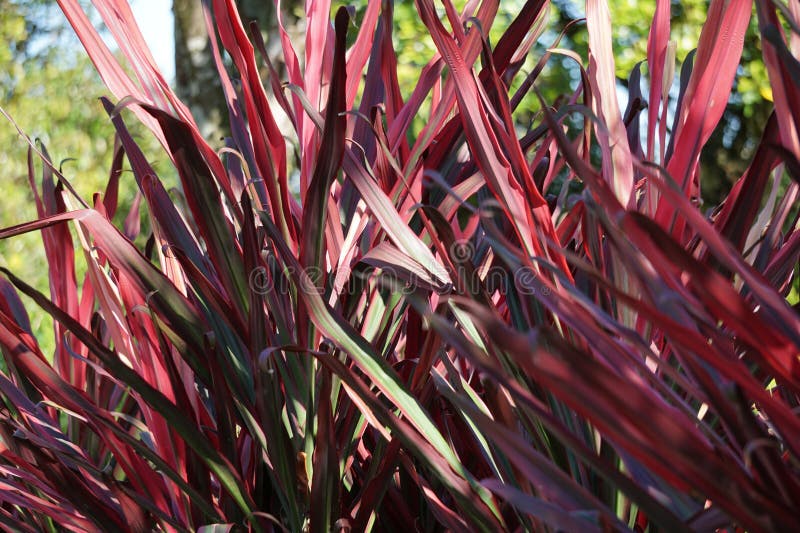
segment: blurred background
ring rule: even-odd
[[[29,137],[42,140],[54,163],[87,201],[106,187],[114,142],[113,129],[97,98],[108,94],[54,0],[0,0],[0,105]],[[133,10],[163,74],[173,83],[211,142],[221,146],[227,116],[210,53],[199,0],[131,0]],[[734,90],[722,120],[701,158],[701,177],[704,209],[714,206],[745,169],[773,105],[753,16]],[[0,116],[0,228],[35,219],[36,211],[28,182],[26,142],[11,123]],[[656,1],[611,0],[615,55],[621,105],[624,110],[629,74],[646,56],[647,37]],[[400,83],[406,97],[410,93],[420,70],[431,58],[435,50],[421,23],[412,2],[396,2],[394,43],[402,69]],[[0,242],[0,264],[16,272],[28,272],[24,279],[40,290],[48,292],[47,274],[40,234],[33,233]],[[672,1],[672,34],[677,46],[677,73],[685,57],[696,44],[707,10],[707,0]],[[569,22],[583,17],[584,3],[570,0],[552,0],[549,20],[525,68],[529,71]],[[548,103],[576,88],[580,75],[571,59],[554,55],[536,83]],[[273,3],[262,0],[238,0],[243,20],[258,20],[268,47],[279,46],[274,31],[276,21]],[[151,149],[144,152],[168,187],[178,184],[173,171],[154,139],[132,121],[127,121],[137,137]],[[54,342],[50,320],[30,305],[32,326],[46,355],[52,353]],[[559,45],[587,58],[587,36],[585,24],[573,24]],[[283,0],[284,23],[291,34],[302,37],[302,2]],[[517,123],[521,136],[530,129],[539,108],[535,98],[529,96],[521,105]],[[491,36],[508,25],[524,4],[523,0],[504,1]],[[129,212],[135,193],[134,177],[122,175],[120,198],[122,218]],[[367,1],[334,2],[334,6],[353,3],[362,14]],[[147,221],[142,217],[143,239],[148,235]],[[421,118],[409,135],[422,128]],[[37,180],[41,180],[41,164],[37,163]],[[646,64],[641,69],[646,79]],[[466,2],[456,1],[457,8]]]

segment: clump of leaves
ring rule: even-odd
[[[587,0],[589,58],[579,58],[582,81],[572,95],[542,105],[535,128],[520,135],[513,117],[553,50],[526,74],[521,68],[541,30],[548,1],[530,0],[493,47],[487,40],[498,2],[469,2],[460,14],[449,0],[440,14],[430,0],[415,3],[437,49],[409,98],[400,96],[392,37],[392,3],[370,2],[349,42],[350,12],[340,8],[331,24],[329,2],[308,3],[303,61],[281,25],[279,33],[288,80],[279,80],[272,65],[262,86],[259,31],[251,39],[231,0],[203,3],[229,111],[232,138],[216,153],[157,70],[125,1],[93,2],[128,61],[122,66],[105,46],[76,0],[58,1],[115,99],[102,102],[117,133],[116,154],[106,193],[84,202],[39,150],[31,150],[30,177],[39,219],[0,231],[2,239],[40,229],[50,264],[51,295],[39,294],[11,271],[0,282],[0,341],[8,371],[1,376],[0,522],[15,530],[229,530],[379,530],[704,531],[738,527],[753,531],[786,531],[796,524],[800,497],[798,469],[800,317],[786,300],[800,250],[795,202],[798,192],[797,13],[778,2],[756,1],[775,109],[749,167],[722,204],[707,215],[699,211],[698,157],[724,110],[751,15],[751,2],[712,0],[695,56],[683,64],[678,102],[669,101],[674,60],[669,43],[669,1],[658,0],[648,46],[648,92],[640,95],[640,70],[633,70],[628,109],[619,110],[607,4]],[[180,175],[185,202],[175,203],[127,130],[127,108],[159,138]],[[140,230],[135,213],[114,224],[122,158],[129,160],[153,231],[143,250],[132,244]],[[57,350],[42,354],[16,291],[26,294],[54,317]],[[431,104],[426,126],[415,139],[405,134],[426,98]],[[288,145],[275,117],[278,106],[289,118],[295,143]],[[75,273],[76,251],[88,267],[79,291]],[[293,158],[299,175],[299,198],[289,192]],[[35,184],[36,155],[43,161],[41,185]],[[235,80],[225,68],[224,52],[235,67]]]

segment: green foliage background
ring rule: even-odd
[[[106,90],[89,59],[55,3],[44,0],[0,0],[0,105],[29,137],[44,144],[55,166],[60,169],[81,196],[91,203],[93,193],[104,191],[108,180],[114,141],[114,130],[98,99]],[[0,188],[3,195],[0,228],[36,219],[37,214],[32,192],[28,184],[27,153],[29,145],[12,123],[0,116]],[[49,291],[45,256],[40,234],[36,232],[0,241],[0,265],[26,274],[25,279],[41,291]],[[28,305],[32,328],[46,354],[52,353],[54,346],[51,317],[33,305]],[[129,211],[135,192],[134,179],[123,176],[120,184],[119,217],[123,218]],[[156,139],[144,137],[145,146],[151,146],[150,154],[160,154]],[[145,130],[131,120],[132,131],[141,139]],[[37,183],[41,180],[42,163],[34,157]],[[79,282],[85,272],[78,270]],[[76,265],[79,269],[84,262],[78,261]]]
[[[76,38],[67,32],[63,22],[55,19],[56,12],[44,2],[0,0],[0,104],[5,110],[31,138],[39,138],[47,147],[55,164],[67,158],[75,158],[62,164],[65,174],[74,178],[74,184],[81,193],[89,195],[102,187],[109,164],[113,131],[96,99],[103,92],[100,80],[80,48]],[[0,213],[0,226],[7,226],[34,219],[36,211],[27,176],[27,144],[10,122],[0,118],[0,184],[3,194],[3,209]],[[27,274],[26,278],[40,290],[46,290],[48,285],[42,242],[38,232],[0,241],[0,265]],[[43,312],[31,312],[32,327],[40,340],[51,341],[51,346],[43,346],[45,353],[53,352],[52,334],[42,334],[52,328],[50,319]]]

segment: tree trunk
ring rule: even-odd
[[[175,81],[177,94],[189,107],[202,133],[206,138],[219,139],[227,134],[227,111],[219,78],[212,54],[200,0],[173,0],[175,51]],[[251,20],[257,20],[262,31],[269,34],[275,25],[274,4],[262,0],[238,0],[238,4],[241,17],[246,28]]]

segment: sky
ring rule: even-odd
[[[132,0],[131,6],[141,31],[162,73],[168,81],[173,81],[175,71],[172,2],[165,0]]]

